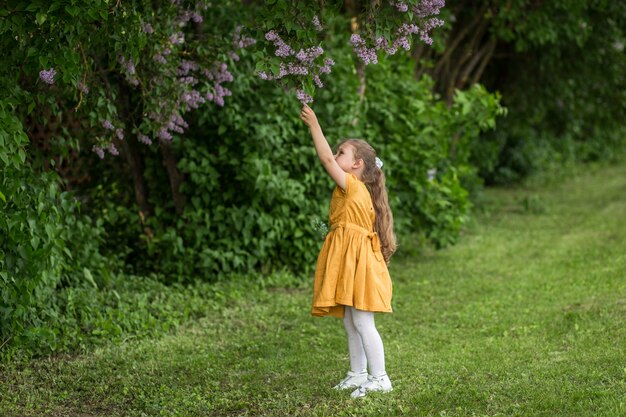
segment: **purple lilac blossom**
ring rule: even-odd
[[[94,145],[92,148],[92,151],[96,153],[100,159],[104,159],[105,153],[104,155],[104,150],[100,147]]]
[[[323,29],[323,28],[321,24],[317,15],[314,15],[312,22],[313,25],[317,31],[322,31]]]
[[[289,63],[287,69],[288,73],[294,75],[307,75],[308,71],[306,67],[295,65],[293,63]]]
[[[166,128],[161,128],[161,129],[158,133],[158,137],[163,140],[169,141],[172,140],[172,135],[168,132]]]
[[[280,63],[279,69],[279,73],[276,77],[276,79],[280,79],[289,74],[289,73],[285,64],[284,63]]]
[[[147,145],[151,145],[152,144],[152,140],[147,136],[143,134],[138,134],[138,136],[137,136],[139,141]]]
[[[243,26],[238,26],[236,29],[235,34],[233,40],[233,44],[240,49],[246,48],[252,45],[256,44],[256,39],[249,37],[243,36],[241,35],[241,31],[243,28]]]
[[[174,45],[179,45],[184,43],[185,39],[184,33],[180,32],[176,32],[178,33],[173,34],[169,37],[169,41]]]
[[[374,48],[370,48],[366,47],[366,44],[359,34],[353,34],[351,37],[351,42],[356,53],[359,58],[367,65],[371,63],[375,64],[378,62],[377,57],[376,51]]]
[[[112,123],[108,120],[103,120],[101,124],[102,124],[102,127],[109,130],[113,130],[115,129]]]
[[[372,48],[368,47],[366,41],[358,34],[353,34],[351,38],[351,42],[356,55],[362,60],[365,65],[372,63],[377,63],[377,50],[383,49],[389,55],[394,55],[400,47],[406,50],[410,50],[411,46],[410,40],[412,35],[419,34],[421,40],[430,46],[434,42],[429,34],[432,29],[443,25],[444,21],[435,18],[424,20],[426,16],[439,14],[441,8],[445,6],[445,0],[422,0],[418,5],[412,6],[412,12],[422,20],[419,26],[415,24],[403,23],[397,30],[395,34],[395,40],[390,41],[383,37],[372,38],[373,44]],[[390,0],[389,4],[396,7],[397,10],[403,13],[408,11],[408,5],[403,1],[396,1]]]
[[[403,13],[408,11],[408,5],[405,3],[401,1],[396,2],[392,1],[389,1],[390,5],[395,6],[398,11],[403,12]]]
[[[313,102],[313,98],[307,94],[302,90],[299,90],[299,88],[296,92],[296,96],[299,101],[303,104],[307,104]]]
[[[177,71],[177,74],[181,76],[186,75],[191,71],[196,71],[198,68],[198,64],[192,61],[184,60],[182,60]]]
[[[156,54],[153,56],[153,60],[159,63],[163,64],[167,64],[167,60],[161,55],[160,54]]]
[[[113,143],[110,143],[108,146],[107,151],[108,149],[109,153],[115,156],[119,155],[119,151]]]
[[[148,34],[153,34],[154,32],[154,30],[151,24],[149,23],[145,23],[143,26],[143,31]]]
[[[56,72],[53,67],[48,70],[43,70],[39,72],[39,76],[41,80],[45,83],[50,85],[54,84],[54,78],[56,74]]]
[[[185,77],[183,77],[178,80],[182,81],[180,82],[186,85],[194,85],[198,83],[198,81],[195,77],[189,76]]]
[[[195,90],[190,90],[192,91],[185,92],[182,97],[184,102],[191,108],[196,109],[200,106],[199,105],[205,102],[205,99],[201,96],[199,92]]]
[[[236,62],[240,60],[239,55],[235,51],[238,49],[243,49],[248,47],[256,43],[256,40],[253,38],[242,36],[241,33],[243,26],[237,26],[233,35],[232,46],[233,50],[229,51],[228,55],[232,60]]]
[[[119,128],[117,129],[116,129],[115,133],[118,138],[118,139],[123,140],[124,138],[124,133],[123,129]]]
[[[413,6],[413,11],[418,17],[423,18],[429,15],[436,15],[440,13],[440,9],[445,6],[445,0],[421,0],[417,6]]]

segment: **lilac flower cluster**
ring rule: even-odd
[[[211,70],[205,69],[204,74],[207,79],[213,82],[214,93],[208,92],[206,95],[206,100],[213,101],[219,106],[224,106],[224,97],[233,95],[229,89],[222,86],[221,84],[225,82],[233,82],[233,75],[228,71],[228,67],[226,63],[220,62],[216,62]]]
[[[313,25],[317,31],[322,31],[323,29],[323,28],[317,15],[314,15],[312,22]]]
[[[169,42],[174,45],[180,45],[184,43],[185,41],[185,37],[184,33],[180,32],[179,32],[172,34],[169,38]]]
[[[117,156],[119,155],[119,151],[113,143],[109,143],[107,149],[111,155]]]
[[[243,49],[256,44],[256,39],[240,35],[243,28],[242,26],[237,26],[234,33],[233,38],[232,44],[233,50],[228,52],[229,57],[235,61],[239,61],[240,59],[238,55],[235,51],[238,49]]]
[[[372,38],[369,47],[367,41],[358,34],[351,35],[351,43],[356,54],[366,65],[371,63],[375,65],[378,61],[377,55],[379,50],[383,50],[389,55],[393,55],[401,48],[406,50],[410,50],[411,44],[410,40],[412,35],[419,35],[420,39],[427,44],[431,45],[433,41],[429,34],[431,30],[444,24],[443,20],[435,18],[426,19],[427,16],[439,14],[441,8],[445,6],[445,0],[422,0],[418,5],[412,6],[412,13],[420,19],[419,25],[412,23],[404,23],[396,30],[394,39],[390,40],[383,37]],[[388,3],[402,13],[408,12],[409,6],[403,1],[398,1],[390,0]]]
[[[296,92],[296,96],[299,101],[303,104],[307,104],[313,101],[313,98],[307,94],[302,90],[298,89]]]
[[[152,140],[149,137],[141,133],[137,135],[138,140],[143,143],[147,145],[151,145],[152,144]]]
[[[163,64],[167,64],[167,61],[165,57],[161,54],[156,54],[153,56],[153,60],[159,63]]]
[[[171,141],[173,137],[170,132],[183,133],[185,128],[188,128],[188,125],[178,112],[174,111],[168,116],[170,117],[164,119],[161,114],[151,113],[150,117],[155,121],[162,124],[162,125],[157,134],[159,139],[167,141]],[[142,134],[138,134],[138,139],[147,145],[153,142],[146,136]]]
[[[115,144],[111,142],[106,145],[106,149],[109,153],[114,156],[118,156],[119,155],[119,151],[115,145]],[[105,148],[101,147],[102,146],[93,145],[92,150],[92,151],[96,153],[100,159],[104,159],[105,154],[104,152]]]
[[[41,80],[45,83],[50,85],[54,84],[54,78],[56,74],[56,72],[53,67],[48,70],[43,70],[39,72],[39,76]]]
[[[375,48],[367,48],[365,40],[363,40],[359,34],[352,34],[350,40],[350,41],[357,56],[367,65],[371,63],[376,64],[378,63],[377,53]]]
[[[424,23],[419,33],[420,35],[420,39],[428,45],[432,45],[433,41],[429,34],[431,30],[437,27],[443,26],[444,22],[442,19],[433,18],[424,22]]]
[[[420,18],[424,18],[430,15],[437,15],[440,13],[440,9],[445,6],[445,0],[421,0],[418,5],[413,7],[413,12]]]
[[[120,140],[124,140],[124,131],[121,127],[117,129],[110,120],[106,119],[101,122],[102,127],[106,130],[108,130],[115,134],[116,137]],[[107,150],[113,155],[117,155],[120,153],[111,141],[107,148]],[[103,149],[100,147],[94,147],[93,149],[98,155],[102,159],[104,156]]]
[[[397,1],[397,2],[392,0],[392,1],[388,2],[391,4],[389,5],[395,6],[398,11],[403,12],[403,13],[408,11],[408,6],[405,2],[401,1]]]
[[[195,11],[190,11],[188,10],[184,12],[178,17],[178,21],[181,23],[186,23],[190,21],[191,20],[196,23],[202,23],[203,21],[203,17]]]
[[[265,36],[266,40],[273,42],[273,43],[276,48],[275,55],[281,57],[287,57],[296,53],[288,44],[287,45],[274,30],[270,30],[272,31],[267,32]]]
[[[135,86],[139,85],[139,81],[136,75],[136,71],[135,66],[131,58],[127,60],[123,55],[119,55],[118,60],[123,69],[123,71],[127,81],[132,85]]]
[[[167,101],[159,101],[158,106],[159,111],[152,111],[148,114],[148,118],[154,122],[158,127],[155,129],[157,138],[163,141],[171,141],[173,138],[172,132],[183,134],[185,129],[189,127],[187,123],[180,114],[181,110],[173,110],[168,113],[165,109],[169,107]],[[152,140],[146,135],[144,133],[138,132],[137,139],[141,142],[147,145],[152,144]],[[180,98],[176,103],[175,109],[180,109]],[[193,95],[200,93],[195,92],[195,93],[189,93]],[[189,100],[194,100],[190,96]],[[203,98],[201,102],[205,102]]]
[[[105,153],[104,155],[104,151],[101,147],[94,145],[93,144],[92,151],[96,153],[100,159],[104,159]]]
[[[297,77],[302,76],[312,75],[315,85],[319,88],[323,88],[324,85],[320,78],[320,74],[327,74],[331,72],[334,61],[328,57],[323,61],[323,65],[316,64],[316,60],[325,52],[320,46],[315,46],[304,49],[300,49],[297,53],[290,45],[286,44],[274,30],[272,30],[266,33],[265,38],[272,43],[276,49],[275,55],[287,59],[280,63],[278,74],[269,74],[264,71],[259,72],[259,77],[264,80],[279,80],[290,75]],[[302,90],[296,90],[296,96],[301,103],[305,104],[313,101],[312,97],[308,95]]]
[[[182,134],[189,126],[182,116],[186,112],[197,108],[210,100],[220,106],[224,106],[224,98],[233,94],[221,84],[233,81],[233,76],[224,62],[216,62],[206,67],[178,52],[185,43],[185,34],[179,29],[192,21],[200,24],[204,19],[197,11],[183,9],[179,0],[171,2],[179,9],[177,18],[174,22],[176,29],[164,34],[153,51],[152,59],[157,63],[152,74],[148,75],[150,82],[143,83],[142,88],[149,89],[154,86],[162,86],[173,92],[164,97],[153,98],[148,105],[151,109],[142,125],[134,130],[138,141],[146,145],[152,144],[154,140],[161,141],[172,141],[174,134]],[[102,159],[107,151],[115,155],[119,153],[112,140],[124,139],[124,130],[116,127],[108,120],[102,120],[101,125],[106,130],[110,144],[105,144],[104,138],[98,146],[91,148]],[[232,50],[227,52],[235,62],[240,58],[236,52],[256,43],[255,39],[243,35],[241,26],[236,28],[232,41]],[[130,84],[138,85],[137,70],[133,61],[122,56],[117,57],[123,72]],[[143,23],[140,28],[148,35],[155,35],[155,30],[150,23]],[[207,9],[199,3],[193,8],[198,11]],[[199,86],[208,86],[208,92]],[[145,95],[150,98],[150,94]]]
[[[153,34],[154,32],[154,30],[151,24],[149,23],[144,23],[142,27],[143,31],[148,34]]]

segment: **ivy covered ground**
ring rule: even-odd
[[[213,286],[205,297],[191,291],[195,311],[205,312],[164,337],[130,339],[73,356],[66,355],[2,365],[0,376],[0,414],[6,416],[152,416],[367,415],[474,416],[617,416],[626,414],[626,197],[626,165],[603,168],[581,168],[575,176],[553,180],[550,185],[488,190],[483,196],[474,219],[456,246],[440,251],[417,249],[417,244],[406,240],[392,264],[395,314],[378,317],[378,326],[385,343],[388,368],[395,390],[387,395],[355,400],[330,388],[342,377],[348,363],[345,337],[339,320],[309,317],[310,285],[302,286],[288,276],[275,276],[261,288],[257,281],[236,280]],[[188,308],[184,297],[163,297],[162,313]]]

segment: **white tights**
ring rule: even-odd
[[[375,326],[373,312],[359,310],[345,305],[344,324],[348,338],[351,371],[358,373],[365,369],[369,366],[369,373],[374,376],[380,376],[386,374],[385,365],[384,350],[382,340]]]

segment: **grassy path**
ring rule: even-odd
[[[260,416],[389,416],[626,416],[626,166],[617,166],[584,173],[559,185],[541,188],[487,191],[485,208],[455,247],[435,252],[413,253],[409,241],[392,265],[395,314],[379,316],[377,323],[386,346],[388,372],[394,384],[393,393],[352,401],[347,393],[334,392],[330,387],[342,377],[348,364],[345,338],[340,320],[309,317],[310,288],[260,289],[250,286],[221,288],[207,318],[180,329],[172,336],[111,346],[80,357],[39,360],[26,366],[0,369],[0,415],[15,416],[43,415],[57,416]]]

